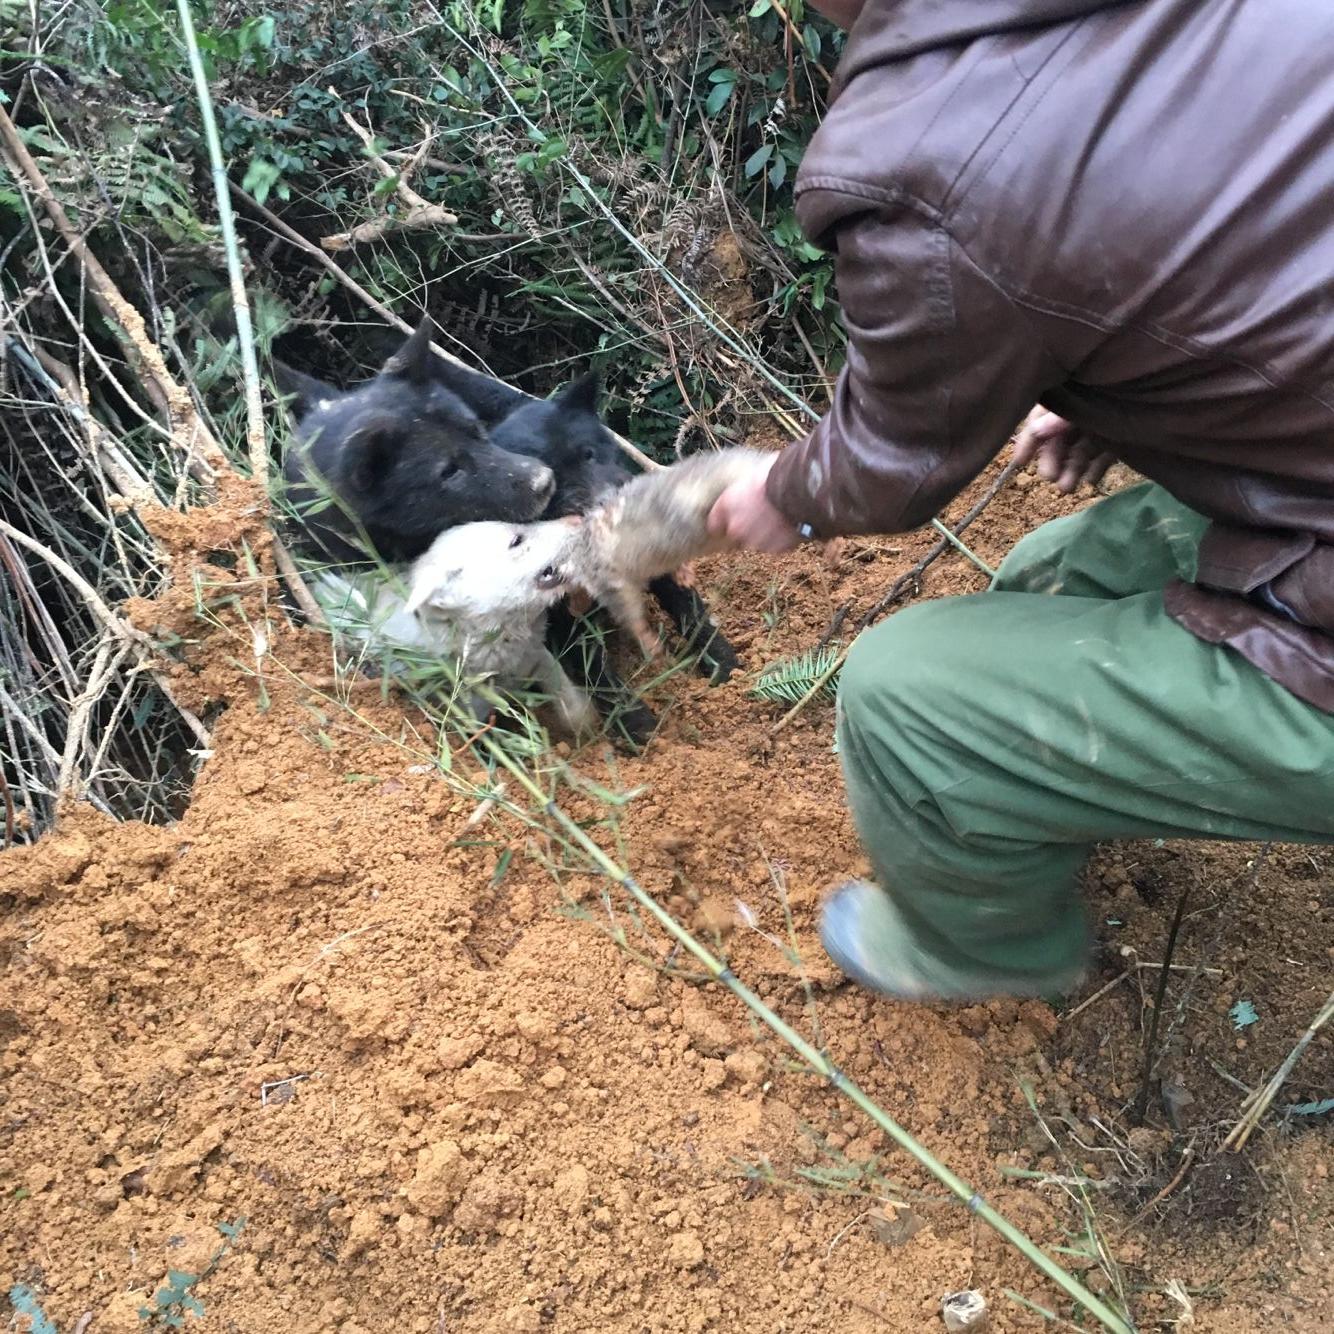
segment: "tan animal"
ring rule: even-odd
[[[645,585],[652,579],[675,572],[693,560],[723,550],[726,544],[708,533],[707,520],[714,503],[728,486],[751,475],[764,454],[759,450],[737,447],[692,456],[670,467],[636,476],[590,513],[570,537],[570,547],[561,564],[568,581],[583,586],[594,599],[605,605],[615,620],[634,635],[649,656],[656,656],[660,647],[648,627],[645,611]]]

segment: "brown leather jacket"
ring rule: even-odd
[[[1197,583],[1166,590],[1168,613],[1205,640],[1227,644],[1303,699],[1334,712],[1334,1],[1312,0],[869,0],[848,39],[829,112],[806,154],[797,183],[799,220],[811,240],[833,247],[850,352],[831,410],[809,438],[784,451],[769,478],[771,502],[817,535],[901,531],[922,525],[981,471],[1035,402],[1072,419],[1130,465],[1215,522],[1201,545]]]

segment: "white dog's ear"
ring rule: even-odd
[[[463,572],[461,568],[440,568],[427,565],[414,572],[405,608],[409,614],[417,612],[421,607],[428,604],[442,610],[451,610],[457,607],[457,591]]]

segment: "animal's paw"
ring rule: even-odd
[[[707,619],[697,627],[688,644],[689,650],[698,654],[696,667],[699,674],[707,678],[715,685],[726,683],[740,666],[740,661],[734,649],[719,629]]]
[[[635,629],[634,635],[645,657],[651,661],[660,660],[664,655],[664,650],[659,636],[647,626],[642,626]]]

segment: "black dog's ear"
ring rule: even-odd
[[[442,385],[456,395],[475,413],[486,427],[494,426],[527,401],[526,395],[501,381],[483,373],[474,371],[459,363],[435,356],[432,367],[432,377],[436,383]]]
[[[564,387],[555,395],[555,400],[564,407],[581,409],[596,412],[600,390],[600,381],[596,372],[587,372]]]
[[[423,385],[431,381],[433,368],[432,364],[436,359],[430,345],[436,333],[436,327],[431,317],[426,315],[400,348],[385,362],[380,374],[404,379],[416,385]]]
[[[401,444],[401,437],[395,430],[379,427],[358,434],[344,447],[349,480],[354,489],[363,492],[372,491],[392,466]]]
[[[274,358],[272,362],[274,384],[282,396],[294,398],[291,407],[296,416],[303,416],[320,401],[339,397],[340,391],[315,378],[297,370]]]

